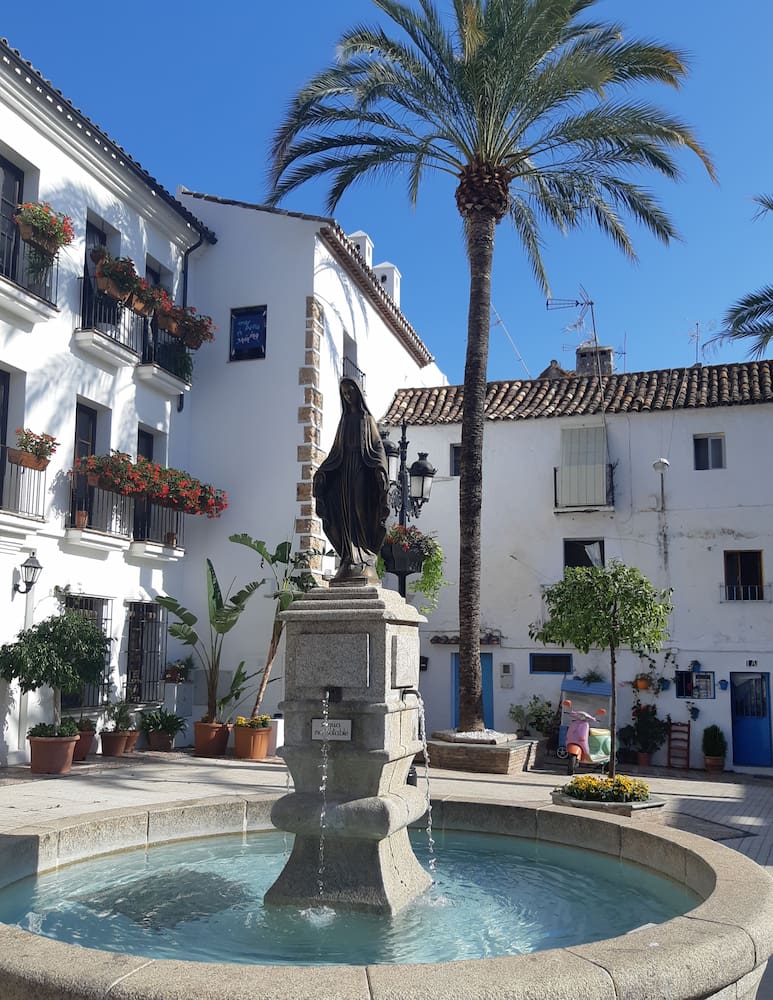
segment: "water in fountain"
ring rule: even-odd
[[[324,889],[325,855],[325,842],[327,799],[329,742],[329,689],[324,689],[322,703],[322,731],[320,777],[320,784],[319,789],[321,796],[321,802],[319,824],[320,831],[319,842],[319,855],[317,881],[319,898],[323,897]]]
[[[432,831],[432,811],[430,781],[429,771],[430,763],[426,733],[426,723],[424,703],[420,693],[416,691],[418,710],[419,738],[422,744],[425,773],[427,814],[427,825],[426,829],[429,860],[428,866],[433,879],[436,871],[436,858],[434,852],[434,842]]]

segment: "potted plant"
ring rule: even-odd
[[[262,714],[248,718],[241,716],[237,717],[234,730],[234,753],[237,758],[254,760],[263,759],[267,756],[270,734],[270,715]]]
[[[132,290],[130,304],[133,311],[146,318],[151,316],[154,311],[159,305],[166,294],[165,290],[157,286],[150,285],[146,278],[138,278]]]
[[[48,202],[28,203],[18,205],[14,220],[22,240],[30,244],[50,257],[54,256],[61,247],[69,245],[73,241],[75,233],[71,217],[54,211]]]
[[[704,757],[704,766],[707,771],[720,772],[724,770],[725,759],[728,748],[726,738],[718,725],[710,725],[704,729],[702,737],[702,750]]]
[[[180,324],[184,314],[182,307],[177,306],[169,295],[165,291],[157,303],[155,311],[158,329],[167,332],[172,336],[178,336],[179,332]]]
[[[411,592],[423,594],[427,603],[419,609],[423,613],[429,613],[437,608],[439,591],[446,583],[443,573],[444,556],[440,544],[433,536],[422,532],[414,526],[404,526],[394,523],[388,530],[380,554],[385,570],[393,574],[402,575],[421,574],[420,579],[409,584],[408,588]]]
[[[237,624],[250,597],[262,585],[263,581],[252,581],[232,595],[230,589],[223,595],[211,560],[206,559],[207,608],[209,633],[208,642],[201,638],[195,627],[198,623],[198,617],[170,596],[156,598],[157,602],[180,620],[169,625],[169,633],[184,644],[191,647],[205,673],[207,696],[207,711],[202,721],[194,723],[194,752],[200,756],[221,756],[227,745],[229,729],[220,717],[224,707],[240,693],[241,688],[237,681],[246,682],[243,660],[237,667],[230,690],[224,699],[218,700],[218,694],[224,638]]]
[[[110,641],[99,626],[89,618],[71,611],[52,616],[19,633],[16,642],[0,645],[0,677],[7,681],[17,680],[22,694],[46,686],[52,689],[53,734],[49,735],[36,731],[30,743],[31,769],[37,773],[67,773],[70,767],[78,730],[77,723],[73,734],[76,738],[57,736],[61,725],[61,693],[78,693],[85,684],[97,684],[102,677]],[[44,746],[50,738],[70,741],[61,745],[62,759],[59,745]],[[58,758],[52,762],[51,753]]]
[[[193,669],[193,656],[189,655],[188,657],[175,660],[168,663],[164,675],[164,682],[175,684],[184,683],[190,680],[190,675]]]
[[[30,767],[32,773],[51,774],[69,774],[74,757],[75,748],[80,739],[76,722],[71,719],[65,719],[58,725],[39,723],[31,727],[26,734],[30,745]]]
[[[167,711],[162,707],[156,710],[143,714],[140,721],[140,730],[146,737],[151,750],[171,752],[175,736],[185,731],[187,724],[186,720],[173,712]]]
[[[76,722],[80,738],[74,749],[73,762],[83,762],[93,749],[96,732],[96,726],[93,720],[85,718],[81,715],[80,719]]]
[[[7,448],[8,461],[13,464],[42,471],[49,465],[50,458],[60,443],[51,434],[38,434],[27,428],[17,428],[15,432],[17,436],[17,448]]]
[[[192,350],[198,350],[204,342],[210,342],[214,340],[214,333],[217,329],[210,316],[198,314],[194,307],[183,307],[179,313],[178,334],[185,346]]]
[[[97,265],[95,274],[97,289],[115,300],[119,302],[125,302],[137,286],[140,280],[136,272],[134,263],[129,257],[119,257],[115,258],[108,254],[102,257]]]
[[[106,726],[100,733],[103,756],[121,756],[133,749],[139,734],[133,724],[133,718],[127,702],[123,698],[109,704],[105,712]]]
[[[74,475],[85,475],[89,484],[107,491],[129,496],[142,491],[137,488],[134,476],[134,466],[129,455],[114,449],[107,455],[94,455],[82,456],[75,461],[72,471]]]
[[[650,764],[652,755],[664,744],[668,735],[669,726],[668,721],[660,719],[657,714],[657,707],[653,704],[642,704],[637,701],[632,710],[632,715],[634,734],[633,743],[637,750],[637,759],[639,764],[644,765]]]

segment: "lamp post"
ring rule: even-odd
[[[429,500],[433,479],[437,471],[428,460],[428,453],[419,451],[419,457],[408,468],[407,461],[407,451],[409,442],[406,436],[407,425],[403,421],[399,443],[390,440],[388,430],[382,430],[381,435],[387,459],[389,482],[390,480],[389,501],[398,519],[398,524],[404,528],[410,519],[418,519],[424,504]],[[397,570],[400,596],[406,597],[405,577],[410,574],[410,570]]]
[[[22,594],[28,594],[34,586],[38,579],[42,570],[42,566],[37,559],[33,551],[20,568],[22,583],[14,583],[13,591]]]

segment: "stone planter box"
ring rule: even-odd
[[[551,797],[554,805],[565,807],[591,810],[604,814],[630,817],[634,816],[645,817],[649,820],[662,821],[662,810],[666,800],[654,797],[644,802],[604,802],[580,800],[553,790]]]

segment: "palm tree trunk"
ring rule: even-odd
[[[460,638],[459,661],[459,732],[484,729],[480,656],[481,516],[483,491],[482,462],[491,297],[491,277],[496,217],[486,210],[474,210],[464,218],[467,250],[470,270],[470,291],[460,462],[459,506],[460,526],[459,620]]]

